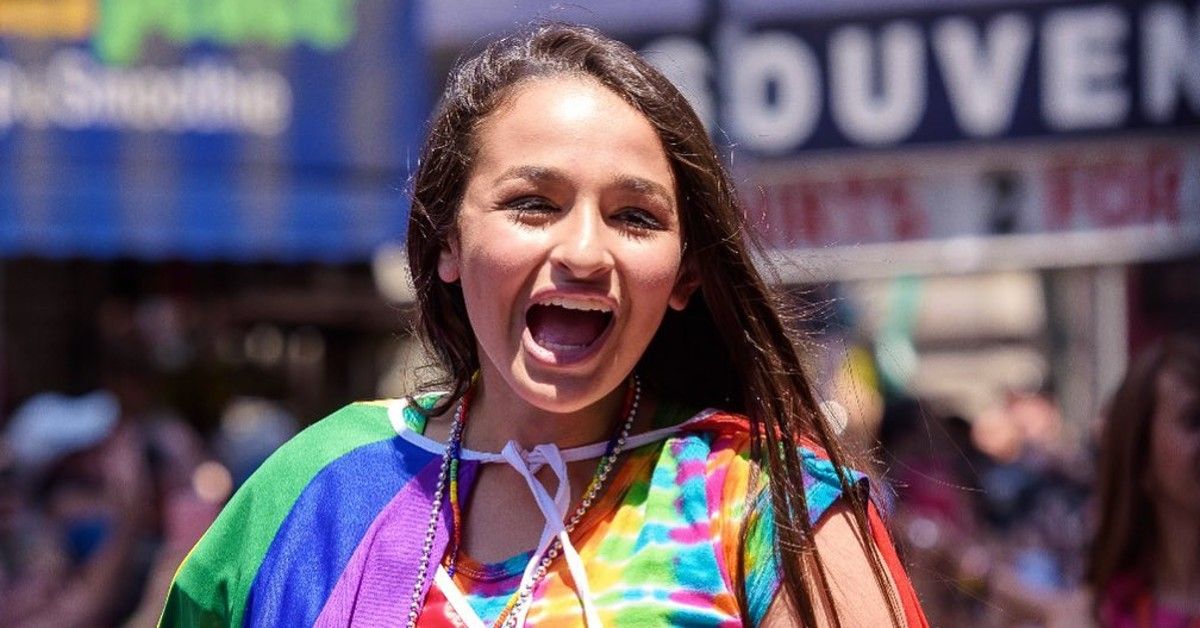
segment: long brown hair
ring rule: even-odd
[[[1157,383],[1163,372],[1172,372],[1200,390],[1200,337],[1173,335],[1146,349],[1132,364],[1110,403],[1101,437],[1097,507],[1100,520],[1090,553],[1086,578],[1099,600],[1115,577],[1144,571],[1154,549],[1156,523],[1152,497],[1146,487],[1147,471],[1150,465],[1150,444],[1151,424],[1158,404]]]
[[[675,177],[684,251],[683,267],[699,281],[699,289],[682,312],[669,311],[637,367],[645,382],[663,396],[697,407],[716,407],[746,415],[751,423],[751,455],[768,476],[784,595],[807,625],[817,624],[818,594],[825,609],[835,608],[818,552],[804,494],[797,440],[803,434],[823,447],[836,467],[865,548],[872,548],[867,519],[867,497],[850,485],[845,472],[845,453],[820,413],[811,383],[780,312],[781,299],[768,287],[752,263],[743,216],[733,186],[701,121],[675,86],[627,46],[586,27],[549,22],[494,42],[452,72],[423,150],[414,180],[407,246],[419,312],[418,328],[447,374],[450,393],[430,413],[441,414],[465,392],[480,362],[460,287],[439,281],[436,261],[452,233],[476,151],[475,136],[479,126],[521,82],[540,77],[563,75],[583,76],[598,81],[643,114],[657,131]],[[887,575],[878,555],[868,552],[878,586],[887,592]],[[893,621],[899,623],[900,612],[887,594]],[[744,593],[744,576],[738,568],[738,596]]]

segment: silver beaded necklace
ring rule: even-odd
[[[459,403],[452,421],[450,435],[443,452],[442,459],[433,497],[433,503],[422,547],[422,555],[411,594],[410,606],[407,618],[407,627],[415,628],[421,604],[421,596],[426,578],[440,514],[451,460],[453,456],[454,445],[461,440],[463,403]]]
[[[422,553],[412,591],[407,621],[407,628],[415,628],[422,604],[422,594],[430,566],[434,541],[441,512],[451,461],[461,444],[463,421],[464,403],[460,402],[452,419],[450,434],[442,455],[442,459],[433,497],[433,503],[422,548]],[[568,534],[576,527],[598,496],[624,447],[638,410],[641,392],[640,378],[635,374],[632,379],[634,391],[629,411],[608,452],[602,457],[594,475],[578,506],[564,526]],[[523,609],[531,601],[533,591],[548,572],[550,566],[561,552],[561,539],[555,538],[534,570],[533,577],[514,593],[515,600],[501,617],[500,625],[506,628],[515,627]]]

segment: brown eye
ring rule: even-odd
[[[514,199],[503,204],[506,209],[517,212],[519,216],[532,216],[548,214],[556,212],[558,208],[551,203],[546,198],[532,196]]]
[[[627,208],[617,213],[616,217],[630,226],[636,229],[643,230],[660,230],[664,229],[664,225],[650,212],[646,210],[637,208]]]

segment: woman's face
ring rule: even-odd
[[[1156,382],[1156,410],[1151,425],[1151,493],[1162,504],[1200,517],[1200,390],[1168,368],[1160,374]]]
[[[477,133],[477,152],[457,220],[457,231],[438,262],[442,281],[460,281],[469,317],[477,338],[484,378],[498,376],[524,401],[550,412],[574,412],[598,401],[628,376],[656,331],[668,306],[684,308],[693,286],[681,280],[681,239],[674,180],[668,159],[649,120],[617,96],[591,79],[567,76],[536,79],[518,86],[501,107],[485,119]]]

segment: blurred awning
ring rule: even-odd
[[[352,175],[320,177],[284,169],[266,173],[259,179],[233,169],[191,170],[174,181],[158,180],[158,174],[142,174],[109,168],[47,168],[36,182],[22,181],[9,165],[0,166],[0,255],[11,256],[214,260],[313,261],[339,262],[368,260],[378,245],[402,238],[408,208],[401,175],[371,185],[355,181]],[[151,181],[128,181],[145,175]]]
[[[1179,257],[1200,251],[1200,153],[1197,133],[1180,132],[1176,138],[1146,137],[1004,144],[987,148],[969,147],[899,151],[868,156],[846,155],[757,164],[741,182],[746,207],[784,283],[801,283],[921,275],[1131,264]]]
[[[407,205],[404,190],[429,105],[424,49],[414,0],[313,0],[302,10],[274,9],[275,3],[247,2],[230,12],[228,3],[177,3],[146,11],[141,4],[73,0],[50,4],[0,3],[0,257],[16,255],[302,261],[366,261],[377,246],[403,236]]]

